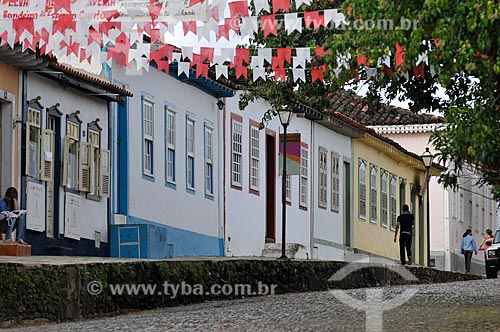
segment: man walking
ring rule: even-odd
[[[413,264],[412,263],[412,257],[411,248],[413,227],[415,219],[413,214],[409,212],[409,207],[406,203],[403,206],[403,213],[398,216],[395,231],[394,242],[396,242],[398,231],[400,230],[399,244],[400,248],[400,256],[401,264],[404,265],[406,264],[406,256],[408,256],[409,265]],[[405,255],[405,248],[407,250]]]

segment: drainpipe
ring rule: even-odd
[[[20,142],[21,152],[18,158],[18,165],[20,165],[19,176],[21,180],[21,187],[19,191],[20,195],[20,203],[19,201],[20,208],[26,209],[26,179],[24,175],[24,171],[26,168],[26,161],[24,157],[22,157],[26,155],[26,141],[25,143],[26,135],[26,131],[27,113],[26,115],[27,97],[28,92],[27,89],[27,72],[24,70],[20,70],[20,89],[19,93],[21,97],[20,105],[18,105],[18,112],[21,112],[22,123],[21,124],[21,136],[19,140],[19,132],[17,132],[18,138],[18,142]],[[16,183],[18,180],[16,178]]]
[[[107,105],[108,129],[108,148],[110,151],[110,173],[114,174],[115,160],[114,156],[115,156],[113,135],[113,131],[112,131],[114,127],[112,122],[114,121],[113,116],[113,109],[116,104],[114,102],[108,101]],[[107,198],[107,239],[108,249],[107,256],[110,256],[111,248],[111,227],[113,215],[112,211],[113,204],[112,200],[114,200],[114,193]],[[113,189],[115,184],[114,181],[115,177],[111,175],[111,189]],[[110,191],[113,192],[113,190]]]
[[[314,155],[315,150],[314,130],[315,122],[309,119],[310,127],[310,141],[311,145],[310,149],[312,158],[310,158],[311,170],[311,187],[310,210],[310,228],[311,226],[310,235],[310,257],[312,260],[314,253],[314,216],[315,206],[313,203],[313,198],[314,189],[313,191],[314,177],[314,172],[313,161],[315,160]],[[299,180],[299,187],[300,185],[300,178]],[[318,254],[319,256],[319,251]]]
[[[215,103],[213,106],[216,111],[217,115],[218,150],[218,164],[217,171],[218,177],[217,181],[218,195],[218,220],[219,236],[222,236],[221,256],[226,256],[227,251],[226,234],[226,211],[225,206],[226,202],[225,177],[225,172],[226,168],[225,161],[226,156],[225,145],[225,125],[226,103],[226,98],[223,98],[224,106],[222,111],[218,109],[218,107]],[[221,164],[224,167],[220,167]]]

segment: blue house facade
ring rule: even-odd
[[[130,76],[124,68],[112,67],[113,83],[123,86],[135,95],[123,105],[119,105],[113,112],[113,159],[117,161],[112,166],[112,202],[113,224],[111,228],[111,257],[165,258],[175,256],[219,256],[224,254],[224,237],[223,148],[223,119],[222,112],[217,105],[218,101],[234,95],[231,89],[213,80],[197,76],[192,69],[189,74],[177,75],[177,65],[172,63],[169,75],[152,67],[148,74]]]

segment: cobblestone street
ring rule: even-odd
[[[233,301],[207,302],[202,304],[140,312],[109,318],[23,328],[14,331],[177,331],[224,331],[228,332],[253,331],[275,332],[280,331],[352,331],[361,332],[366,330],[365,313],[349,307],[341,302],[330,292],[308,293],[279,295],[257,298],[250,298]],[[404,290],[415,289],[419,292],[406,303],[390,311],[385,312],[383,316],[383,331],[454,331],[500,331],[500,279],[413,286],[401,286],[384,288],[384,300],[399,297]],[[347,292],[353,297],[365,301],[366,288]]]

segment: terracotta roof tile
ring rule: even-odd
[[[77,70],[69,66],[61,64],[62,63],[52,62],[50,66],[66,74],[79,78],[88,82],[94,84],[103,88],[127,97],[132,97],[133,93],[128,90],[99,77],[90,74],[82,71]]]
[[[416,114],[407,109],[402,108],[389,105],[381,105],[379,109],[375,110],[369,108],[364,99],[359,95],[351,94],[344,90],[336,90],[329,95],[331,105],[327,113],[338,111],[360,123],[367,126],[392,125],[428,124],[439,123],[443,123],[443,118],[439,116],[427,114]]]

